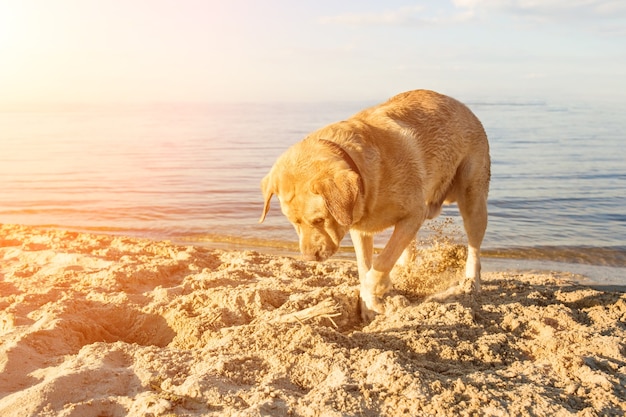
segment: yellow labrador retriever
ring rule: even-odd
[[[402,254],[409,255],[410,246],[424,220],[436,217],[444,203],[458,202],[468,240],[468,252],[466,264],[466,279],[460,287],[464,291],[478,291],[480,287],[480,248],[487,225],[487,198],[490,179],[490,161],[488,140],[480,121],[467,107],[455,99],[428,90],[416,90],[400,94],[379,105],[363,110],[347,120],[332,124],[319,130],[292,146],[279,157],[261,184],[265,202],[260,222],[264,220],[269,208],[272,195],[277,195],[283,213],[294,226],[299,237],[299,247],[305,259],[323,261],[336,252],[343,237],[349,230],[355,248],[360,282],[361,313],[366,321],[384,311],[382,298],[392,285],[388,275]],[[387,244],[374,260],[372,235],[392,226],[394,230]]]

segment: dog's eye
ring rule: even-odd
[[[320,226],[324,224],[325,220],[324,218],[317,218],[313,220],[312,223],[313,226]]]

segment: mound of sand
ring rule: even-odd
[[[398,289],[386,299],[387,313],[365,326],[359,321],[357,307],[358,279],[353,261],[306,263],[294,259],[248,251],[225,251],[137,239],[0,225],[0,416],[274,416],[571,415],[594,416],[623,415],[626,411],[626,295],[578,286],[567,276],[545,273],[491,273],[484,276],[483,292],[474,299],[425,299],[428,291],[406,288],[407,273],[398,273]]]

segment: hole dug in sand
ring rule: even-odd
[[[34,322],[28,327],[19,327],[6,336],[0,348],[1,366],[0,393],[10,393],[19,391],[36,383],[33,373],[79,353],[83,347],[100,342],[110,344],[118,342],[147,346],[152,345],[164,348],[176,335],[161,316],[141,312],[136,306],[129,305],[127,301],[106,303],[82,299],[72,299],[70,295],[65,295],[57,301],[45,304],[28,315]]]
[[[57,317],[46,324],[42,325],[47,328],[32,334],[43,348],[66,350],[66,353],[77,353],[83,346],[98,342],[114,343],[118,341],[146,346],[151,345],[162,347],[167,345],[174,338],[175,334],[162,317],[154,314],[147,314],[140,311],[138,306],[134,306],[125,300],[119,302],[105,303],[89,300],[68,300],[64,306],[59,306],[58,302],[44,307],[44,311],[40,320],[47,321],[48,317]],[[51,313],[58,308],[64,309],[63,313]]]

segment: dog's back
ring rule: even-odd
[[[427,90],[415,90],[400,94],[377,106],[366,109],[354,115],[348,122],[367,126],[367,132],[359,138],[375,149],[380,159],[380,180],[385,183],[380,188],[388,195],[389,188],[400,194],[417,193],[430,208],[429,218],[435,217],[444,201],[450,203],[456,201],[461,188],[471,183],[487,191],[490,177],[490,161],[488,140],[481,122],[464,104],[450,97]],[[406,204],[405,196],[402,204]]]

